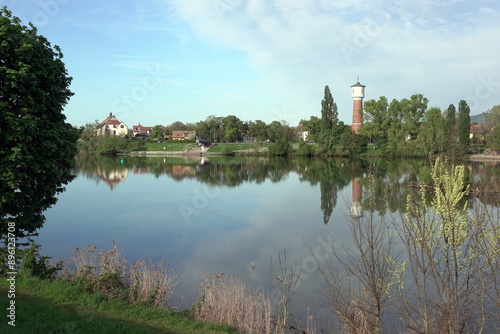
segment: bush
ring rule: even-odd
[[[41,279],[53,279],[56,273],[62,269],[62,261],[57,262],[56,264],[52,265],[49,262],[50,257],[44,256],[40,256],[39,252],[40,246],[36,244],[32,243],[29,248],[25,249],[23,253],[22,258],[20,265],[20,273],[28,277],[35,277]]]
[[[234,155],[234,151],[231,147],[227,146],[223,146],[222,151],[221,149],[221,154],[231,156],[229,155]]]
[[[299,142],[298,155],[305,156],[312,156],[314,153],[314,147],[306,142],[304,141]]]
[[[291,150],[292,147],[290,142],[285,138],[281,138],[270,146],[269,149],[270,154],[276,156],[287,156]]]

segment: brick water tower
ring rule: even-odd
[[[359,135],[359,130],[363,124],[363,117],[361,113],[363,106],[363,100],[366,86],[359,83],[359,77],[357,83],[351,86],[351,89],[353,101],[353,112],[352,125],[351,130]]]

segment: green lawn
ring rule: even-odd
[[[224,325],[210,324],[191,320],[182,314],[165,308],[161,309],[152,307],[133,305],[127,304],[119,300],[107,298],[100,294],[90,294],[75,285],[61,281],[42,281],[34,278],[22,279],[18,276],[16,282],[15,313],[15,327],[8,325],[7,310],[10,301],[7,297],[7,282],[5,277],[0,277],[0,306],[2,317],[0,324],[0,333],[148,333],[194,334],[209,333],[237,333],[233,329]]]
[[[257,143],[259,144],[251,143],[219,143],[214,145],[206,152],[213,153],[221,153],[225,147],[230,149],[235,152],[239,151],[242,152],[250,152],[254,153],[257,149],[261,152],[265,152],[271,144],[269,143]]]
[[[179,152],[188,151],[192,148],[196,146],[196,144],[192,142],[188,143],[183,142],[179,141],[169,141],[171,142],[159,143],[144,143],[144,145],[138,148],[134,149],[134,151],[172,151]]]

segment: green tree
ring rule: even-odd
[[[248,135],[251,137],[255,138],[256,141],[260,142],[264,141],[268,139],[267,126],[265,122],[261,120],[257,120],[254,122],[249,122],[248,125]]]
[[[485,119],[485,124],[491,129],[496,128],[494,127],[500,126],[500,105],[496,105],[484,113]]]
[[[469,146],[470,142],[470,108],[465,100],[461,100],[459,103],[458,112],[458,140],[461,152],[465,153]]]
[[[447,143],[446,148],[447,152],[451,155],[455,155],[456,150],[457,138],[457,132],[456,109],[454,105],[450,104],[446,112],[446,123],[445,130],[447,138]]]
[[[324,97],[321,103],[321,128],[320,139],[321,143],[325,145],[327,149],[330,149],[333,145],[331,138],[329,138],[331,135],[331,131],[334,125],[338,124],[338,109],[328,86],[326,84],[324,91]]]
[[[393,99],[389,105],[390,125],[388,129],[388,152],[392,154],[398,153],[399,146],[403,145],[405,142],[407,134],[403,126],[403,118],[401,104],[397,99]]]
[[[165,135],[165,131],[163,126],[161,125],[155,125],[151,130],[149,134],[149,138],[153,140],[163,140]]]
[[[309,120],[302,119],[299,123],[299,124],[303,126],[303,131],[305,131],[309,132],[309,135],[311,140],[315,140],[320,132],[321,132],[321,128],[322,120],[316,116],[311,116]]]
[[[52,46],[46,38],[37,34],[37,29],[31,24],[27,27],[4,6],[0,11],[0,173],[0,235],[5,236],[9,223],[15,224],[17,238],[32,234],[43,225],[44,220],[43,211],[56,203],[56,194],[64,190],[63,186],[71,181],[74,177],[71,170],[74,165],[74,159],[79,131],[66,122],[63,109],[73,94],[69,89],[71,81],[63,62],[60,47]]]
[[[421,131],[419,138],[421,138],[423,146],[425,152],[423,153],[431,155],[439,152],[443,152],[445,147],[446,135],[446,131],[447,119],[443,118],[441,114],[441,110],[436,107],[432,107],[427,110],[424,117],[423,128]]]
[[[283,136],[278,139],[269,147],[269,151],[271,155],[278,156],[287,156],[291,150],[291,144],[289,140],[284,136]]]
[[[267,128],[268,132],[268,137],[271,142],[275,142],[279,139],[283,137],[283,124],[277,121],[272,121]]]
[[[242,141],[243,135],[244,130],[242,121],[237,117],[233,115],[227,115],[223,120],[223,137],[226,142]]]
[[[175,121],[177,122],[173,122],[169,127],[171,131],[184,131],[188,130],[187,125],[180,121]]]
[[[349,155],[355,155],[363,152],[366,148],[368,144],[369,140],[366,136],[361,134],[357,134],[352,131],[348,130],[343,132],[339,140],[339,142],[342,148],[343,153]]]
[[[409,99],[405,99],[401,100],[401,108],[403,120],[403,127],[405,130],[405,135],[410,139],[415,139],[420,131],[420,127],[421,121],[424,115],[427,108],[428,100],[421,94],[414,94]]]
[[[486,137],[486,141],[488,146],[491,150],[500,151],[500,126],[497,126],[491,130]]]
[[[388,130],[390,126],[391,122],[389,111],[389,104],[387,99],[385,96],[381,96],[378,101],[372,99],[365,102],[362,109],[364,123],[360,130],[360,132],[370,138],[372,142],[379,146],[387,143]]]

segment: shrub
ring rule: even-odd
[[[226,155],[234,155],[234,151],[231,147],[227,146],[223,146],[222,151],[221,149],[221,154]]]
[[[304,141],[299,142],[298,155],[307,156],[312,156],[314,153],[314,147],[306,142]]]
[[[40,246],[36,244],[32,243],[29,248],[25,249],[22,256],[23,256],[20,265],[20,273],[29,277],[34,277],[42,279],[53,279],[56,273],[62,269],[62,261],[60,261],[55,264],[49,264],[50,257],[44,256],[40,256],[39,252]]]
[[[287,156],[288,154],[291,150],[291,143],[285,138],[281,138],[274,143],[269,147],[269,151],[271,155],[278,156]]]

